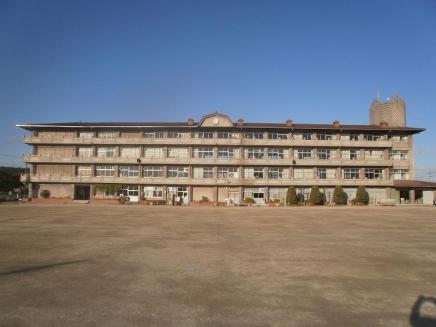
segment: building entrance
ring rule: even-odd
[[[74,199],[77,200],[89,200],[90,198],[90,185],[75,185]]]

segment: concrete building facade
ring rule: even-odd
[[[300,197],[308,198],[312,186],[317,184],[325,195],[327,203],[332,201],[333,190],[336,185],[342,185],[350,200],[354,198],[358,185],[364,185],[369,193],[371,204],[387,199],[394,199],[398,202],[413,202],[422,203],[434,197],[434,188],[413,187],[414,170],[413,149],[413,135],[425,129],[401,126],[390,125],[385,116],[378,117],[374,105],[371,109],[371,120],[376,119],[380,123],[367,125],[344,125],[337,121],[330,124],[297,124],[290,120],[280,123],[248,123],[241,119],[233,122],[229,116],[218,113],[206,114],[198,123],[189,118],[186,122],[106,123],[66,123],[24,124],[16,125],[31,132],[23,141],[32,147],[32,154],[25,155],[23,160],[30,168],[29,174],[23,175],[21,180],[30,183],[29,194],[33,197],[39,197],[41,190],[49,190],[52,197],[69,197],[75,199],[106,198],[116,198],[121,189],[134,201],[144,199],[186,204],[198,201],[207,201],[221,203],[239,203],[248,197],[260,204],[275,201],[285,202],[287,186],[294,185]],[[398,180],[402,182],[401,187],[397,187]]]

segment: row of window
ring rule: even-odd
[[[239,149],[230,147],[226,148],[218,148],[215,156],[215,151],[213,147],[202,147],[193,149],[193,158],[199,158],[210,159],[214,158],[225,159],[239,158]],[[281,148],[269,148],[266,150],[263,148],[244,148],[244,157],[251,159],[282,159],[286,158],[289,151]],[[338,157],[338,151],[324,148],[314,149],[308,148],[294,149],[294,158],[302,160],[311,159],[317,159],[326,160]],[[190,158],[190,149],[177,147],[175,148],[168,148],[166,152],[168,158]],[[119,157],[128,158],[137,158],[141,157],[141,148],[137,147],[120,147]],[[147,158],[165,158],[165,148],[151,147],[153,148],[144,148],[143,152],[143,156]],[[113,147],[97,147],[97,157],[108,158],[117,156],[117,148]],[[340,151],[340,157],[344,159],[355,160],[361,158],[361,153],[359,149],[347,149]],[[390,150],[389,155],[389,159],[394,160],[408,160],[408,150]],[[384,150],[364,150],[364,159],[384,159]],[[94,151],[92,147],[78,147],[78,157],[93,157]]]
[[[147,178],[160,178],[165,177],[188,178],[190,175],[190,168],[186,166],[169,166],[165,172],[165,168],[161,166],[142,166],[142,177]],[[247,179],[261,179],[265,178],[272,179],[286,179],[290,178],[289,169],[280,167],[247,167],[243,169],[243,176]],[[295,168],[293,171],[293,178],[298,179],[312,179],[316,178],[323,179],[337,179],[338,170],[334,168]],[[341,171],[343,179],[358,179],[362,178],[369,179],[385,179],[384,170],[380,168],[364,168],[362,171],[363,176],[361,176],[361,168],[343,168]],[[217,167],[216,172],[216,178],[233,179],[241,178],[239,167]],[[123,165],[118,167],[118,177],[140,177],[140,166],[136,165]],[[95,168],[95,176],[100,177],[112,177],[117,176],[116,171],[116,166],[110,165],[97,165]],[[215,178],[215,167],[193,167],[193,178]],[[398,169],[390,169],[390,179],[409,179],[408,170]],[[88,177],[92,176],[92,166],[77,166],[77,176]]]
[[[145,138],[153,139],[168,138],[184,138],[211,139],[215,138],[222,139],[239,139],[241,134],[244,139],[260,139],[283,140],[291,139],[302,140],[340,140],[338,139],[355,141],[359,140],[361,134],[357,133],[341,134],[342,135],[324,132],[312,133],[313,132],[290,133],[279,131],[271,131],[267,132],[261,131],[248,131],[241,133],[237,132],[221,131],[216,132],[212,131],[196,131],[192,132],[184,131],[171,131],[149,130],[142,133]],[[80,138],[92,138],[96,137],[103,138],[116,138],[120,137],[120,133],[115,131],[103,131],[95,133],[91,132],[82,131],[78,133]],[[373,141],[378,141],[387,139],[386,136],[378,134],[370,134],[362,134],[362,140]],[[403,135],[396,135],[394,136],[390,136],[389,139],[393,141],[407,141],[407,136]]]

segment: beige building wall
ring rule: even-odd
[[[72,146],[37,146],[37,155],[51,157],[49,156],[62,158],[63,157],[71,157],[75,156],[76,147]]]
[[[204,195],[206,197],[210,200],[208,201],[214,201],[215,194],[215,191],[216,187],[193,187],[193,201],[200,201]]]
[[[74,187],[72,184],[40,184],[39,187],[39,193],[43,190],[47,190],[50,191],[50,197],[53,198],[62,198],[73,197]],[[37,196],[40,197],[40,194]]]
[[[76,137],[77,133],[76,131],[64,130],[66,131],[40,131],[38,132],[38,136],[42,138],[64,138],[62,137],[69,138]]]
[[[37,165],[36,170],[37,170],[37,174],[41,175],[50,176],[74,176],[74,165]]]

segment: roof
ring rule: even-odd
[[[414,188],[427,188],[436,189],[436,182],[423,181],[415,180],[394,180],[394,186],[399,188],[403,187]]]

